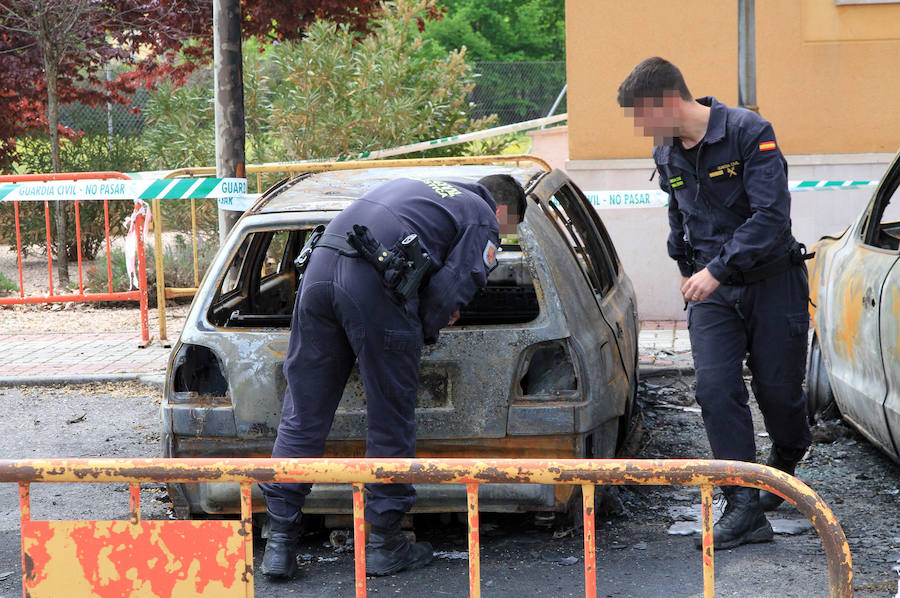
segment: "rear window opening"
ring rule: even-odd
[[[496,269],[490,274],[487,287],[479,290],[468,305],[460,310],[460,318],[456,325],[491,325],[528,323],[538,317],[540,309],[536,291],[523,252],[514,250],[519,246],[510,247],[504,246],[504,250],[498,257],[500,262]]]
[[[293,263],[312,228],[305,229],[257,231],[250,234],[245,238],[225,272],[208,312],[209,321],[214,325],[226,328],[289,328],[298,284],[296,268]],[[530,322],[539,316],[539,303],[529,269],[518,245],[504,245],[504,250],[498,257],[499,264],[489,277],[488,285],[477,292],[472,301],[463,309],[456,325],[504,325]]]
[[[298,276],[293,261],[299,253],[308,234],[312,229],[256,231],[245,237],[225,273],[208,313],[210,322],[220,327],[249,328],[289,328],[294,301],[298,285]]]

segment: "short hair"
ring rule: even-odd
[[[504,174],[487,175],[477,182],[485,187],[490,193],[498,207],[502,205],[507,207],[507,214],[511,216],[515,215],[518,223],[523,220],[526,208],[526,196],[523,188],[512,176]]]
[[[662,98],[668,92],[677,92],[682,99],[689,101],[693,98],[678,67],[661,57],[652,57],[644,60],[635,66],[619,87],[617,100],[619,105],[624,108],[633,108],[635,98]]]

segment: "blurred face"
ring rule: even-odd
[[[518,218],[514,215],[508,214],[508,206],[504,205],[497,206],[496,215],[498,220],[500,236],[517,234]]]
[[[680,122],[679,111],[681,102],[680,97],[676,92],[665,92],[664,97],[635,97],[633,108],[625,108],[625,113],[633,119],[635,134],[642,136],[653,137],[655,145],[671,144],[673,138],[679,135]]]

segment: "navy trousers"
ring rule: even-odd
[[[313,252],[294,306],[288,351],[284,367],[287,385],[282,413],[272,457],[321,457],[334,415],[353,365],[358,360],[366,398],[367,420],[366,457],[415,457],[415,411],[423,335],[415,301],[402,306],[390,297],[374,267],[362,259],[343,256],[331,249],[319,247]],[[415,489],[409,484],[367,484],[365,518],[373,525],[385,527],[394,526],[415,502]],[[311,484],[260,484],[270,509],[277,515],[288,516],[301,509]]]
[[[754,462],[756,457],[755,439],[747,389],[742,375],[744,358],[749,354],[748,366],[752,375],[751,386],[764,420],[766,429],[773,443],[782,448],[805,449],[812,443],[806,413],[806,396],[802,386],[805,372],[809,321],[807,308],[808,296],[807,270],[800,265],[772,277],[749,285],[721,285],[704,301],[691,303],[688,308],[688,323],[696,375],[696,397],[700,407],[714,458]]]

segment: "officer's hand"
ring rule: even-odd
[[[448,326],[453,326],[460,317],[460,311],[456,310],[451,316],[449,321]]]
[[[683,282],[681,290],[685,301],[694,302],[705,300],[719,285],[719,281],[712,276],[708,269],[704,268]]]

